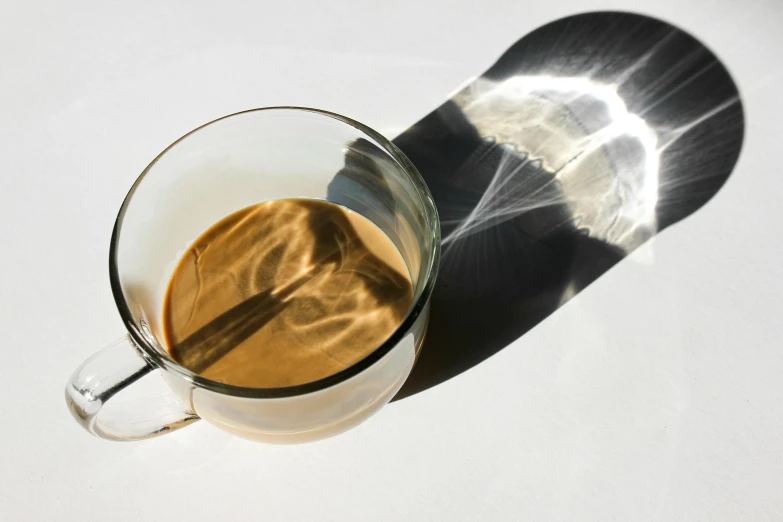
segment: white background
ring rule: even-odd
[[[783,277],[781,83],[783,79],[783,5],[779,0],[619,2],[505,0],[354,2],[344,0],[255,2],[13,2],[5,0],[0,18],[0,359],[0,520],[262,520],[266,521],[679,520],[783,520]],[[152,441],[122,444],[92,439],[69,418],[62,389],[75,365],[123,332],[108,285],[107,256],[111,228],[122,198],[137,175],[162,148],[193,127],[224,114],[253,107],[282,104],[315,106],[351,116],[393,137],[440,104],[461,83],[484,70],[518,38],[548,21],[580,11],[609,8],[644,12],[674,23],[699,37],[727,64],[741,90],[748,127],[740,161],[723,190],[700,211],[659,235],[514,344],[462,375],[420,394],[391,405],[359,428],[333,439],[304,446],[267,446],[232,438],[203,423]]]

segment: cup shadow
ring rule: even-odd
[[[405,398],[442,383],[484,361],[526,333],[656,233],[696,211],[715,195],[733,171],[743,142],[744,117],[738,89],[721,61],[695,38],[665,22],[640,15],[615,12],[593,12],[560,19],[531,32],[508,49],[490,69],[393,141],[418,168],[431,190],[440,215],[443,235],[441,268],[432,299],[429,330],[414,371],[394,400]]]

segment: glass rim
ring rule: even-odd
[[[314,108],[294,106],[273,106],[246,110],[230,114],[210,121],[188,132],[176,140],[155,157],[136,179],[124,199],[115,221],[111,237],[109,257],[109,274],[112,293],[120,315],[134,343],[155,366],[180,377],[194,385],[220,394],[250,398],[267,399],[293,397],[328,389],[359,374],[373,365],[394,349],[408,332],[425,309],[433,290],[440,258],[440,224],[433,198],[423,178],[407,157],[388,139],[366,125],[347,117],[331,112]],[[361,360],[333,375],[304,384],[275,388],[256,388],[239,386],[223,383],[206,378],[186,368],[175,361],[165,349],[159,350],[148,341],[130,310],[121,285],[117,255],[123,221],[136,190],[158,161],[171,150],[190,136],[207,127],[230,118],[256,113],[272,111],[310,113],[333,119],[350,126],[377,142],[411,180],[420,198],[429,230],[433,237],[433,246],[426,260],[422,284],[405,317],[387,340]]]

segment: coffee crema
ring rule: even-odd
[[[165,338],[172,357],[183,366],[211,380],[238,386],[272,388],[304,384],[325,378],[355,364],[383,344],[403,320],[413,300],[410,275],[399,251],[385,233],[365,217],[332,203],[306,199],[286,199],[267,202],[243,209],[225,218],[203,233],[184,255],[173,274],[166,294],[163,316]]]

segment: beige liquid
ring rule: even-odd
[[[180,364],[209,379],[238,386],[271,388],[302,384],[328,377],[356,363],[380,346],[400,324],[412,303],[412,288],[407,267],[393,243],[378,227],[364,217],[334,204],[314,200],[289,199],[267,202],[238,211],[207,230],[183,256],[170,281],[164,307],[164,330],[170,353]]]

